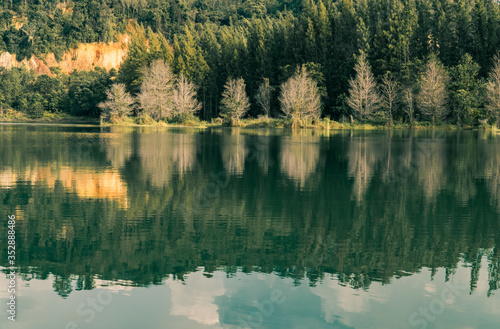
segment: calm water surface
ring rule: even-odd
[[[0,214],[4,219],[0,231],[0,287],[0,328],[34,329],[99,328],[107,329],[206,328],[384,328],[500,328],[500,135],[489,132],[451,131],[342,132],[220,129],[216,130],[21,125],[0,125]],[[18,315],[15,324],[7,320],[7,214],[17,216]]]

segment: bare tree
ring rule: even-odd
[[[106,91],[107,99],[106,101],[102,102],[98,105],[102,110],[101,118],[108,121],[113,122],[117,122],[123,120],[124,117],[130,115],[133,109],[134,100],[130,94],[126,92],[124,84],[113,84],[110,89]]]
[[[221,106],[222,108],[221,113],[221,117],[228,123],[233,126],[237,123],[250,108],[250,102],[245,90],[246,86],[242,78],[237,79],[229,78],[224,86],[224,90],[222,94]]]
[[[434,122],[439,118],[443,118],[445,114],[446,108],[447,94],[446,87],[447,75],[444,69],[437,59],[433,58],[426,64],[426,69],[421,78],[420,85],[420,91],[417,96],[417,103],[420,109],[423,114],[432,117],[432,121]]]
[[[387,112],[388,118],[391,125],[393,124],[393,109],[395,104],[399,98],[399,89],[397,81],[390,75],[386,73],[382,80],[382,104]]]
[[[193,117],[195,113],[201,109],[201,104],[197,98],[197,89],[196,85],[189,81],[187,79],[184,74],[181,74],[177,80],[175,86],[173,93],[173,103],[174,107],[173,114],[176,119],[182,122]]]
[[[309,75],[305,67],[303,66],[298,68],[294,75],[281,85],[281,93],[279,99],[283,113],[289,118],[293,120],[293,126],[300,123],[304,120],[318,119],[320,117],[322,107],[321,98],[317,84]]]
[[[350,96],[348,98],[347,103],[351,108],[353,110],[356,117],[362,120],[371,115],[375,111],[380,108],[381,102],[381,98],[377,90],[377,85],[369,64],[365,53],[362,53],[359,57],[354,69],[357,75],[349,81],[350,90],[349,91]]]
[[[486,96],[487,100],[486,108],[490,115],[495,118],[498,126],[500,122],[500,62],[500,58],[496,56],[494,58],[494,65],[492,71],[490,72],[488,81],[486,86],[487,90]]]
[[[168,119],[173,115],[173,101],[174,79],[174,75],[168,64],[162,60],[155,60],[150,65],[143,68],[143,80],[138,97],[141,106],[144,110],[146,114],[150,115],[154,120]]]
[[[270,85],[269,80],[268,78],[264,78],[262,83],[259,85],[256,96],[255,97],[257,103],[262,109],[266,117],[268,117],[270,113],[271,105],[271,94],[273,89]]]
[[[403,93],[404,102],[404,106],[403,110],[408,116],[410,124],[414,123],[413,122],[414,114],[414,106],[415,102],[413,89],[411,86],[406,88],[405,89]]]

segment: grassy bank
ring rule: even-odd
[[[253,129],[258,128],[286,128],[335,130],[338,129],[349,130],[353,129],[358,130],[406,129],[446,129],[450,130],[459,129],[473,129],[498,130],[494,127],[489,125],[474,126],[460,125],[439,122],[437,123],[426,122],[400,123],[395,122],[391,125],[384,121],[370,121],[338,122],[328,118],[324,118],[312,123],[298,124],[293,125],[290,120],[282,118],[273,118],[261,117],[259,118],[249,118],[238,121],[234,127]],[[164,127],[179,127],[202,128],[227,127],[220,118],[214,119],[209,122],[196,119],[180,123],[174,123],[162,121],[157,122],[149,118],[131,118],[129,117],[118,123],[100,123],[106,126],[141,126]]]
[[[450,130],[459,129],[484,130],[500,130],[494,126],[488,125],[471,126],[451,124],[449,123],[413,122],[412,124],[395,122],[391,125],[384,121],[370,121],[338,122],[325,117],[312,123],[298,124],[293,124],[290,120],[283,118],[276,118],[260,117],[240,120],[234,127],[253,129],[258,128],[284,128],[342,130],[371,130],[394,129],[446,129]],[[209,122],[200,120],[196,118],[182,122],[176,122],[156,121],[147,117],[142,117],[138,118],[128,117],[122,121],[113,123],[105,122],[99,122],[99,120],[86,117],[77,117],[62,113],[53,113],[45,112],[43,116],[38,118],[31,117],[22,112],[11,110],[6,110],[0,117],[0,122],[19,123],[52,123],[99,124],[103,126],[129,126],[162,127],[178,127],[201,128],[199,129],[226,127],[220,118],[216,118]]]
[[[44,112],[43,117],[33,117],[29,116],[25,113],[13,110],[3,110],[0,116],[0,122],[17,123],[62,123],[99,124],[99,120],[86,117],[78,117],[69,115],[65,113],[58,113]]]

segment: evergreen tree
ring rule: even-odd
[[[177,43],[179,44],[174,46],[174,55],[176,64],[175,69],[177,73],[184,73],[187,79],[201,86],[209,70],[209,68],[204,58],[200,48],[198,38],[195,39],[194,33],[196,33],[192,27],[186,26],[181,41]]]
[[[201,89],[201,93],[203,97],[204,119],[212,118],[218,116],[218,110],[219,98],[225,78],[222,73],[221,52],[221,47],[214,32],[211,28],[206,28],[201,35],[200,41],[203,54],[209,68],[209,71],[204,84]]]
[[[449,89],[450,89],[450,103],[453,113],[456,118],[457,122],[461,123],[472,124],[474,120],[478,117],[482,101],[481,82],[478,78],[480,66],[474,62],[472,58],[469,54],[465,54],[457,65],[450,70],[451,81]]]
[[[127,89],[133,93],[138,93],[142,79],[142,71],[143,67],[158,59],[171,63],[173,55],[167,41],[162,35],[156,35],[149,27],[147,31],[142,26],[138,26],[131,32],[131,42],[126,56],[120,67],[118,79],[127,86]]]
[[[247,81],[251,91],[256,90],[259,82],[262,77],[267,75],[272,70],[269,60],[270,55],[268,49],[265,31],[267,30],[262,19],[255,19],[250,22],[247,41],[248,60],[246,62],[247,70],[246,74],[248,77]]]
[[[334,33],[333,38],[336,41],[332,47],[331,59],[332,69],[332,78],[329,88],[331,98],[348,92],[348,84],[345,82],[349,81],[355,62],[353,54],[355,54],[358,50],[357,20],[355,11],[351,0],[340,0],[338,6],[334,7],[332,28]]]

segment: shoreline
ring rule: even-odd
[[[0,124],[36,124],[59,125],[86,125],[98,127],[146,127],[169,128],[188,128],[195,129],[228,128],[253,129],[281,129],[304,130],[421,130],[434,129],[449,130],[496,131],[500,130],[494,126],[486,125],[475,126],[450,124],[446,123],[414,122],[413,124],[403,123],[395,123],[391,126],[384,122],[367,121],[350,123],[333,121],[327,118],[319,120],[317,123],[296,127],[288,126],[285,119],[277,118],[271,118],[243,119],[235,126],[226,126],[219,122],[194,121],[182,124],[174,123],[169,123],[162,121],[158,122],[138,123],[133,118],[117,123],[102,123],[100,120],[83,117],[76,117],[65,114],[47,113],[42,118],[30,118],[26,116],[6,117],[0,117]]]
[[[86,117],[81,117],[73,116],[63,113],[53,113],[45,112],[42,117],[38,118],[30,117],[22,113],[15,111],[9,111],[9,112],[0,117],[0,124],[31,124],[35,123],[44,124],[76,124],[99,125],[99,120]]]

